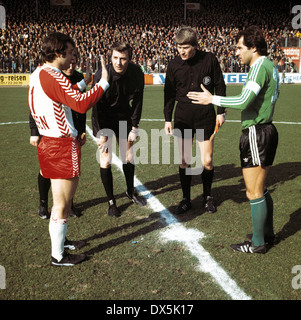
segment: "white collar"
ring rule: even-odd
[[[63,72],[59,69],[53,66],[46,63],[41,67],[44,68],[48,68],[46,67],[50,68],[59,73],[61,73]]]

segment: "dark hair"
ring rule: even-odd
[[[43,62],[53,62],[56,56],[56,54],[61,54],[65,55],[65,51],[67,48],[67,43],[70,43],[75,49],[75,43],[72,38],[67,35],[66,35],[62,33],[56,32],[50,34],[44,38],[41,49],[41,58]]]
[[[111,57],[113,53],[113,50],[120,52],[128,51],[129,60],[133,59],[132,58],[132,50],[131,45],[125,42],[114,42],[111,47]]]
[[[190,27],[183,27],[176,33],[175,40],[176,44],[178,45],[189,44],[192,46],[197,47],[198,43],[197,39],[197,35],[195,31]]]
[[[246,46],[250,49],[251,48],[256,47],[258,54],[263,55],[267,55],[267,44],[264,36],[261,29],[259,27],[255,26],[251,26],[241,31],[237,34],[237,42],[242,36],[244,39],[243,43]]]

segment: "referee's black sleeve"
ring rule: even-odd
[[[29,115],[29,125],[31,132],[31,136],[40,136],[36,123],[33,117],[32,116],[31,112]]]
[[[141,118],[143,102],[144,86],[144,74],[140,68],[140,66],[137,70],[137,76],[135,81],[137,82],[137,90],[133,98],[132,104],[133,112],[131,118],[133,128],[134,127],[138,127]]]
[[[99,101],[93,106],[92,111],[91,117],[93,134],[96,138],[98,131],[99,133],[100,127],[98,117],[98,109],[97,105],[101,102]],[[102,71],[101,66],[100,68],[95,74],[93,77],[93,80],[91,88],[93,88],[97,82],[101,79]]]
[[[78,132],[78,135],[80,135],[86,131],[85,129],[86,125],[86,113],[82,114],[77,112],[73,110],[71,110],[72,112],[72,114],[74,125]],[[84,77],[82,73],[75,70],[73,74],[69,78],[72,84],[75,84],[81,81]]]
[[[172,121],[172,115],[175,103],[176,97],[176,87],[174,82],[175,82],[172,70],[172,67],[169,65],[167,68],[165,81],[164,90],[164,115],[165,121],[170,122]]]

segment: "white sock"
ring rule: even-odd
[[[49,226],[49,230],[51,241],[51,245],[52,257],[59,261],[63,258],[65,237],[67,229],[68,221],[67,219],[54,219],[51,215]]]

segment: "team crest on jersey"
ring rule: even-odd
[[[203,84],[205,85],[209,85],[211,82],[211,77],[209,76],[205,76],[203,79]]]

